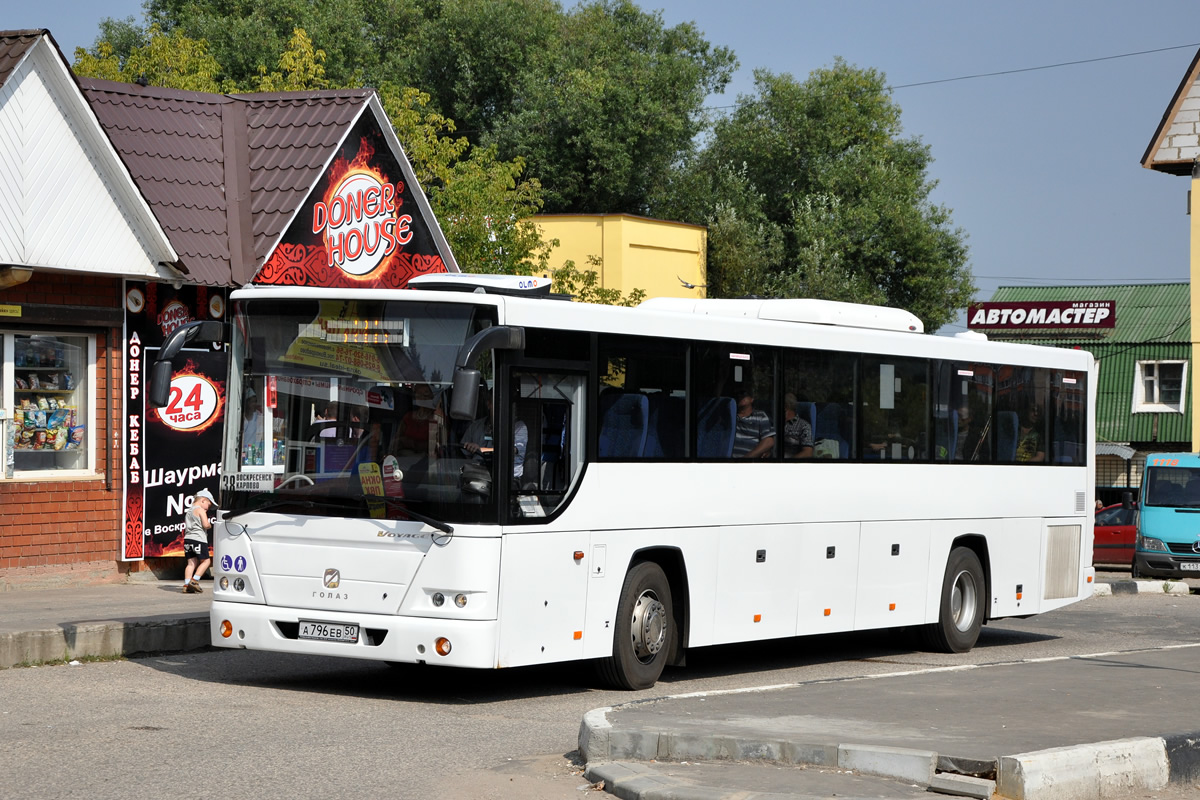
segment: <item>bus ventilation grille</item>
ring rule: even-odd
[[[1075,492],[1075,514],[1083,514],[1085,510],[1085,492]]]
[[[1073,598],[1078,596],[1080,581],[1080,559],[1081,525],[1065,525],[1063,526],[1048,526],[1047,531],[1048,536],[1046,568],[1044,584],[1044,600]]]

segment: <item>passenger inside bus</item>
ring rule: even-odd
[[[812,433],[816,407],[810,403],[799,403],[794,393],[788,392],[785,396],[785,417],[783,437],[783,450],[785,458],[810,458],[813,454],[813,438]]]
[[[746,387],[736,392],[737,414],[733,451],[733,458],[751,459],[767,457],[772,453],[776,436],[776,430],[766,412],[754,408],[754,394]]]
[[[459,444],[467,453],[477,456],[482,460],[491,457],[494,451],[493,428],[493,398],[490,390],[486,390],[482,393],[487,410],[469,424]],[[514,447],[512,476],[519,483],[525,472],[526,453],[529,439],[528,426],[522,420],[514,419]]]
[[[396,432],[391,451],[405,455],[434,456],[437,446],[441,443],[446,431],[445,417],[442,411],[440,397],[435,397],[430,385],[422,383],[416,386],[413,393],[413,408],[403,416]]]
[[[1017,445],[1016,458],[1017,462],[1042,462],[1046,460],[1045,449],[1040,428],[1040,408],[1036,405],[1030,405],[1025,411],[1021,418]]]

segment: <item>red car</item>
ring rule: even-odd
[[[1093,566],[1118,566],[1128,568],[1132,565],[1136,533],[1136,508],[1126,508],[1121,504],[1113,504],[1096,512],[1094,526]]]

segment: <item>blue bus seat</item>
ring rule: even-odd
[[[619,458],[641,458],[644,452],[648,428],[648,397],[638,393],[625,393],[615,400],[604,413],[600,423],[598,456],[602,457]]]
[[[814,441],[825,439],[836,442],[839,453],[838,458],[846,460],[849,456],[849,443],[841,434],[842,409],[839,403],[826,402],[817,404],[816,417],[816,426],[814,432]]]
[[[707,399],[701,406],[697,421],[696,455],[700,458],[731,458],[735,435],[736,417],[736,401],[731,397],[715,397]]]

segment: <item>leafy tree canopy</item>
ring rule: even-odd
[[[485,148],[494,146],[497,160],[521,159],[541,181],[547,211],[621,212],[646,213],[650,190],[664,179],[706,124],[702,106],[707,95],[724,88],[736,63],[730,50],[711,46],[691,23],[666,27],[659,12],[643,12],[630,0],[589,0],[565,12],[557,0],[147,0],[147,21],[163,31],[205,43],[221,69],[214,79],[244,87],[271,70],[297,28],[305,30],[314,48],[326,54],[323,66],[329,86],[414,86],[429,94],[433,111],[457,120],[470,139]],[[147,34],[131,20],[109,21],[102,31],[119,61]]]
[[[754,286],[754,293],[782,297],[811,297],[903,307],[920,316],[930,331],[950,321],[974,292],[963,231],[952,227],[949,210],[929,200],[935,183],[926,177],[931,152],[918,138],[902,138],[899,107],[893,102],[882,73],[849,65],[839,59],[830,68],[814,71],[805,82],[757,70],[755,94],[739,98],[734,112],[716,124],[708,145],[660,194],[656,211],[709,226],[709,292],[732,297]]]

